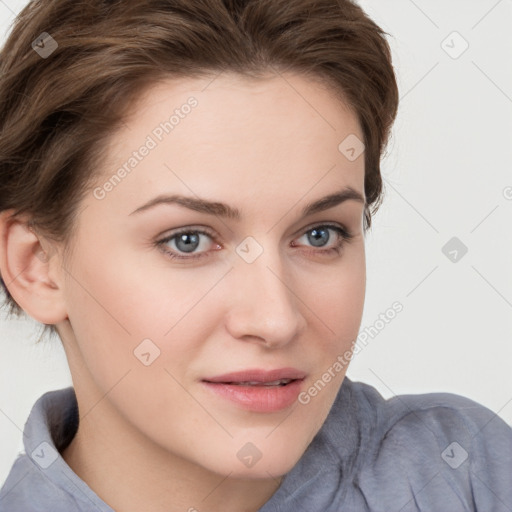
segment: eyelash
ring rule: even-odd
[[[198,229],[184,228],[156,242],[155,245],[168,257],[172,259],[191,260],[197,260],[197,259],[210,256],[210,252],[205,252],[183,256],[177,253],[169,251],[163,248],[166,244],[182,234],[202,234],[208,236],[213,240],[215,236],[209,229]],[[316,229],[323,228],[328,228],[334,230],[339,236],[339,241],[336,246],[326,249],[322,249],[310,251],[318,254],[319,253],[324,255],[339,254],[346,243],[349,243],[354,237],[354,235],[345,229],[337,225],[331,224],[319,224],[309,228],[303,232],[302,236],[307,233]]]

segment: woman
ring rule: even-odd
[[[397,397],[386,402],[372,387],[344,378],[362,317],[365,289],[365,234],[381,199],[380,160],[397,110],[398,94],[385,33],[350,1],[220,0],[64,1],[33,2],[23,11],[1,54],[0,271],[11,312],[24,311],[62,339],[74,386],[45,394],[36,402],[25,427],[25,453],[17,459],[0,493],[0,510],[105,511],[426,511],[511,510],[512,431],[497,415],[468,399],[448,394]]]

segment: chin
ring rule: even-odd
[[[264,463],[262,459],[253,466],[251,467],[244,467],[240,464],[236,464],[222,472],[223,475],[230,473],[230,478],[234,478],[252,480],[267,480],[271,478],[277,479],[284,476],[291,471],[300,458],[301,453],[296,457],[291,457],[287,460],[268,460]]]
[[[230,478],[253,479],[262,479],[277,478],[285,475],[294,467],[304,453],[306,446],[303,451],[298,443],[293,445],[280,442],[269,443],[268,440],[254,443],[247,439],[237,444],[235,449],[228,449],[222,453],[212,453],[210,469],[217,473],[225,475],[230,473]]]

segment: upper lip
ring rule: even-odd
[[[283,368],[270,370],[260,369],[249,369],[206,378],[201,380],[216,383],[243,382],[259,382],[263,383],[276,381],[284,379],[298,380],[306,378],[306,373],[297,369],[288,367],[289,368]]]

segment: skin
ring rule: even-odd
[[[256,511],[271,497],[288,471],[296,464],[326,418],[345,375],[346,366],[306,405],[298,403],[284,410],[270,413],[250,412],[206,390],[200,379],[243,369],[295,367],[308,374],[301,389],[308,390],[353,343],[358,334],[363,310],[366,277],[362,203],[351,200],[303,218],[301,211],[306,204],[349,186],[364,196],[364,156],[350,162],[337,148],[350,133],[364,139],[356,116],[327,89],[309,78],[292,74],[255,80],[225,73],[215,79],[185,79],[160,82],[143,94],[121,130],[113,134],[98,186],[102,186],[169,114],[193,95],[199,104],[101,201],[91,193],[84,199],[69,257],[64,257],[61,247],[30,230],[21,222],[1,221],[1,269],[13,297],[37,321],[56,324],[67,355],[80,410],[80,430],[62,455],[71,468],[109,505],[119,511]],[[240,221],[194,211],[179,205],[162,205],[134,215],[130,213],[160,193],[178,193],[223,202],[241,211]],[[194,261],[171,259],[154,244],[182,227],[212,230],[214,237],[203,236],[195,253],[204,252],[207,256]],[[314,246],[307,234],[323,222],[345,227],[353,236],[338,253],[325,250],[336,246],[340,238],[331,229],[325,246]],[[160,355],[147,367],[134,354],[134,349],[147,337],[160,349]],[[250,235],[263,249],[261,256],[248,264],[235,250]],[[248,441],[261,451],[261,460],[247,468],[236,455]],[[164,247],[185,256],[172,241]]]

